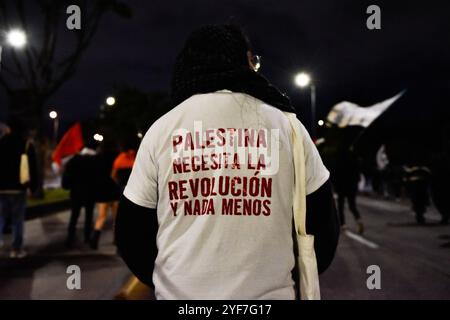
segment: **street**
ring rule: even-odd
[[[364,299],[450,299],[450,227],[439,225],[439,215],[432,209],[425,215],[429,224],[422,226],[417,225],[407,203],[398,203],[391,201],[377,200],[360,196],[357,201],[366,229],[362,239],[352,232],[352,218],[350,212],[346,212],[347,223],[350,232],[341,234],[340,241],[336,256],[330,268],[321,278],[322,299],[341,299],[345,300]],[[365,272],[370,265],[379,265],[381,272],[381,290],[368,290],[366,284],[367,279],[370,275]]]
[[[342,233],[335,260],[325,274],[321,276],[322,299],[342,299],[346,300],[365,299],[450,299],[450,227],[438,225],[439,215],[431,208],[426,216],[429,223],[424,226],[417,225],[407,203],[401,203],[360,196],[357,201],[367,229],[362,237],[356,234],[351,215],[347,214],[348,230]],[[26,249],[29,254],[27,258],[20,260],[11,260],[6,257],[7,252],[2,251],[0,257],[0,299],[113,299],[127,280],[130,274],[127,268],[118,256],[112,243],[111,224],[107,225],[101,240],[99,252],[93,251],[83,244],[78,244],[78,249],[67,251],[64,245],[69,212],[65,211],[60,213],[26,222]],[[67,290],[66,281],[69,276],[66,272],[67,267],[74,264],[81,268],[81,290]],[[381,289],[368,290],[366,283],[368,277],[367,268],[371,265],[380,266],[381,276]],[[80,218],[79,229],[81,230],[83,222]]]
[[[12,260],[7,257],[8,252],[0,249],[0,300],[7,299],[62,299],[66,300],[83,299],[113,299],[130,275],[126,266],[116,254],[116,249],[112,242],[112,228],[111,223],[105,225],[105,232],[103,232],[98,252],[91,250],[87,245],[82,243],[82,237],[78,240],[77,249],[71,250],[66,249],[64,245],[68,221],[70,214],[68,210],[60,213],[25,222],[25,249],[29,255],[25,258]],[[71,274],[66,273],[69,265],[76,265],[80,267],[81,275],[81,290],[68,290],[66,283]],[[79,220],[78,229],[82,231],[83,213]]]

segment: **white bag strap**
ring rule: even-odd
[[[301,133],[296,114],[292,113],[285,113],[290,123],[292,131],[292,140],[295,178],[293,194],[293,207],[294,221],[297,234],[304,236],[307,236],[306,229],[306,181],[305,158],[303,141],[303,137]]]

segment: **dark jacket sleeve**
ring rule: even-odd
[[[119,254],[132,272],[141,282],[153,288],[152,276],[154,267],[154,263],[158,252],[157,248],[156,239],[158,228],[156,209],[151,209],[139,206],[130,201],[123,195],[120,200],[118,212],[115,224],[115,238]]]
[[[323,273],[330,265],[334,257],[338,242],[340,231],[340,226],[339,219],[337,214],[330,181],[328,181],[314,192],[306,197],[307,206],[306,223],[307,234],[314,234],[315,250],[319,273]]]

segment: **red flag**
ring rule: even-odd
[[[65,134],[55,149],[52,155],[52,160],[61,166],[61,160],[66,157],[78,153],[84,146],[81,127],[80,123],[78,122],[71,127]]]

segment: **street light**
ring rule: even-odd
[[[309,85],[311,81],[311,79],[309,75],[307,73],[301,72],[295,76],[295,84],[300,87],[305,87]]]
[[[311,110],[311,122],[312,126],[311,131],[311,136],[314,140],[315,136],[316,127],[315,123],[316,103],[316,88],[314,84],[312,82],[310,75],[304,72],[300,72],[295,76],[294,81],[297,86],[301,88],[303,88],[309,86],[310,88]]]
[[[102,142],[104,138],[103,135],[96,133],[96,135],[95,133],[93,137],[94,139],[95,140],[99,142]]]
[[[323,120],[319,120],[318,123],[319,126],[323,126],[324,125],[324,121]]]
[[[13,47],[16,48],[21,48],[25,46],[27,42],[27,38],[25,32],[19,29],[11,29],[7,34],[7,43]]]
[[[27,41],[27,37],[24,31],[23,31],[19,29],[11,29],[10,31],[6,32],[6,44],[7,44],[14,48],[18,49],[22,48],[26,45]],[[0,66],[1,68],[2,52],[2,45],[0,42]]]
[[[109,106],[113,106],[116,102],[115,98],[113,97],[108,97],[106,100],[106,104]]]
[[[53,121],[53,142],[55,148],[57,144],[58,131],[59,125],[58,113],[55,111],[53,110],[49,112],[49,116]]]
[[[49,117],[52,119],[56,119],[58,115],[56,111],[52,111],[49,113]]]

